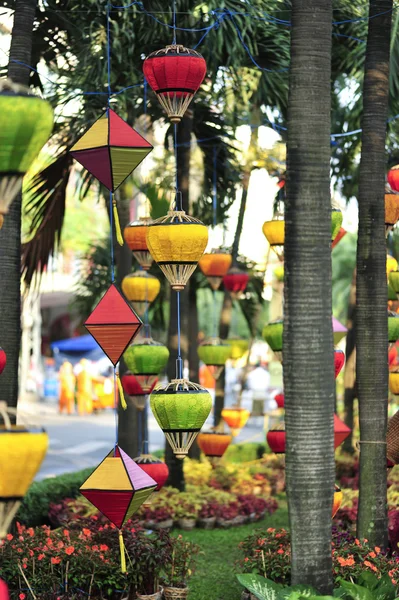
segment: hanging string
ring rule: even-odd
[[[143,416],[144,422],[146,425],[146,430],[144,435],[143,450],[144,454],[148,454],[149,452],[148,431],[148,402],[146,402],[144,407]]]
[[[173,0],[173,38],[172,45],[176,45],[177,41],[176,40],[176,0]]]
[[[217,149],[215,144],[213,150],[213,188],[212,192],[213,210],[213,224],[214,232],[217,225]],[[217,321],[216,294],[216,290],[213,289],[213,335],[216,339],[217,335]]]
[[[180,291],[176,291],[177,305],[177,328],[178,340],[177,338],[178,344],[178,355],[176,363],[176,379],[183,379],[182,357],[181,356],[181,328],[180,305]]]

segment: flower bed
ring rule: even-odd
[[[215,526],[224,527],[239,525],[247,522],[259,520],[267,513],[272,514],[278,507],[277,501],[272,498],[263,498],[249,494],[236,494],[207,487],[196,488],[188,486],[188,492],[180,492],[172,488],[166,487],[156,494],[151,503],[141,507],[135,516],[134,522],[147,529],[156,529],[169,528],[175,525],[184,529],[190,529],[196,526],[210,528]],[[76,499],[67,499],[60,503],[51,506],[49,515],[53,526],[57,527],[81,518],[86,518],[99,513],[84,497]]]
[[[136,593],[152,595],[162,581],[170,583],[172,576],[174,585],[186,585],[186,578],[193,568],[192,557],[200,549],[194,544],[184,540],[184,566],[177,562],[183,542],[179,539],[170,537],[167,532],[159,531],[150,535],[130,522],[124,529],[124,539],[127,556],[127,574],[122,574],[120,566],[120,553],[117,529],[103,517],[92,516],[88,519],[81,518],[72,522],[71,526],[52,531],[49,527],[27,528],[18,524],[15,535],[10,534],[0,544],[0,577],[8,583],[11,600],[24,600],[33,596],[32,592],[42,600],[57,600],[85,598],[136,598]]]
[[[290,544],[289,533],[284,529],[269,528],[265,531],[260,530],[248,537],[239,545],[244,557],[236,565],[237,572],[244,573],[255,573],[279,583],[289,584],[290,578]],[[336,578],[341,577],[345,579],[356,578],[365,570],[375,573],[379,577],[387,573],[395,585],[399,582],[399,557],[397,553],[389,554],[376,547],[370,547],[365,539],[361,542],[349,532],[333,527],[333,571]]]

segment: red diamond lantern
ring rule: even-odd
[[[137,334],[142,325],[140,318],[130,306],[114,284],[111,285],[85,323],[85,327],[97,342],[113,364],[115,366],[119,361],[122,355]]]

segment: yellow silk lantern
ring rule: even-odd
[[[389,374],[389,388],[391,392],[395,395],[399,395],[399,371],[390,371]]]
[[[125,241],[129,247],[137,261],[144,270],[148,270],[151,266],[153,262],[153,259],[148,249],[146,238],[147,227],[153,221],[148,217],[144,217],[130,223],[125,228],[123,233]]]
[[[168,280],[173,290],[180,291],[184,288],[203,254],[208,242],[208,231],[206,226],[199,220],[189,216],[182,210],[170,210],[167,215],[151,223],[147,229],[147,244],[152,256]]]
[[[392,271],[397,271],[398,267],[398,263],[395,258],[391,255],[387,254],[386,262],[386,266],[387,278]]]
[[[144,315],[147,305],[152,303],[158,295],[161,287],[160,282],[157,278],[145,271],[138,271],[125,277],[122,281],[122,290],[126,298],[132,303],[133,307],[140,316]]]
[[[238,406],[233,406],[231,407],[227,407],[222,410],[221,415],[223,419],[230,428],[233,437],[235,437],[239,434],[240,430],[244,427],[250,415],[249,410],[242,408]]]
[[[285,221],[282,219],[274,219],[270,221],[266,221],[263,225],[262,230],[270,246],[274,251],[277,255],[280,260],[284,260],[284,252],[285,230]]]

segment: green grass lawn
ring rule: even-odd
[[[243,539],[258,529],[264,529],[270,527],[288,527],[288,513],[284,497],[279,499],[279,508],[273,515],[265,517],[262,521],[229,529],[204,530],[198,529],[188,532],[176,530],[176,534],[181,533],[184,538],[198,544],[201,548],[201,554],[198,559],[197,568],[189,584],[190,589],[189,600],[240,600],[242,589],[235,576],[234,564],[241,556],[238,545]]]

